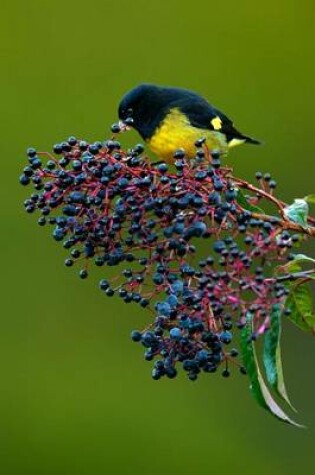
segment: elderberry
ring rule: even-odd
[[[117,294],[124,303],[150,309],[154,315],[153,320],[145,331],[134,330],[130,338],[144,347],[146,361],[155,361],[152,376],[155,381],[165,376],[173,380],[181,368],[193,382],[203,373],[214,373],[219,369],[224,377],[229,377],[234,359],[236,365],[239,352],[236,348],[230,349],[229,344],[237,345],[237,330],[245,327],[248,311],[252,315],[253,331],[250,340],[255,339],[265,331],[273,305],[278,304],[283,307],[288,291],[285,284],[291,279],[289,272],[274,279],[271,266],[287,263],[290,248],[299,242],[299,235],[282,231],[279,219],[259,219],[238,201],[238,187],[218,152],[207,153],[202,137],[196,143],[196,157],[202,159],[193,163],[186,160],[184,150],[177,150],[174,155],[174,166],[163,163],[152,164],[147,158],[142,143],[125,152],[117,140],[91,143],[71,137],[55,145],[47,163],[41,163],[45,156],[31,147],[27,152],[28,165],[24,167],[20,180],[21,185],[33,185],[36,191],[25,203],[27,213],[39,212],[38,225],[52,224],[52,237],[70,252],[65,261],[67,267],[83,266],[78,275],[85,280],[92,266],[97,267],[106,277],[100,280],[99,287],[107,298]],[[257,172],[256,177],[267,188],[273,189],[277,185],[270,175]],[[106,267],[118,267],[117,276],[107,279]],[[120,131],[120,125],[114,124],[111,131],[116,134]],[[291,309],[284,309],[284,314],[289,315]],[[206,240],[205,246],[200,246],[200,240]]]

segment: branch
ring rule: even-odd
[[[234,182],[242,188],[247,189],[258,194],[259,194],[276,205],[279,210],[280,213],[283,218],[285,217],[282,203],[274,196],[266,191],[251,184],[244,180],[238,178],[234,178]]]
[[[284,213],[284,208],[288,205],[284,202],[279,200],[273,195],[264,190],[253,185],[242,179],[238,178],[231,177],[235,184],[241,188],[246,189],[255,193],[259,194],[267,200],[275,204],[278,209],[282,219],[279,220],[279,225],[284,229],[306,234],[310,236],[315,237],[315,226],[308,227],[304,227],[290,220],[288,220]],[[264,221],[269,221],[273,219],[273,217],[267,215],[256,213],[252,213],[253,217],[260,219]],[[315,224],[315,219],[311,217],[307,217],[307,221],[311,224]]]
[[[294,231],[299,233],[303,233],[313,237],[315,237],[315,227],[304,227],[292,221],[285,219],[279,219],[278,222],[279,226],[286,230]],[[256,219],[259,219],[263,221],[267,221],[269,222],[275,219],[274,216],[272,216],[264,214],[256,213],[252,213],[252,217]]]

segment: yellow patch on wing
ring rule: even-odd
[[[219,116],[217,116],[211,120],[211,125],[213,126],[214,130],[220,130],[222,127],[222,121]]]

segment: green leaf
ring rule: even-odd
[[[315,204],[315,194],[312,194],[308,195],[305,197],[304,196],[304,200],[308,203]]]
[[[240,343],[243,362],[250,379],[250,389],[255,399],[258,401],[259,405],[267,409],[268,407],[265,400],[261,390],[258,371],[259,371],[256,358],[254,345],[251,340],[252,328],[252,315],[248,311],[246,318],[247,319],[246,326],[242,329],[241,334],[241,339]]]
[[[252,316],[248,311],[247,318],[247,323],[241,333],[241,347],[243,359],[243,363],[248,373],[251,383],[250,388],[254,397],[261,406],[270,412],[276,417],[282,421],[299,427],[304,427],[291,419],[281,408],[273,398],[262,377],[259,367],[254,344],[250,339],[252,331]]]
[[[298,327],[304,331],[309,332],[315,333],[315,317],[313,309],[313,299],[311,289],[309,283],[303,283],[297,282],[289,286],[290,292],[286,300],[285,306],[292,311],[288,318]]]
[[[295,199],[293,204],[290,205],[284,208],[284,213],[287,218],[291,221],[302,226],[307,227],[307,219],[309,211],[308,203],[303,199]]]
[[[295,410],[290,401],[287,393],[284,381],[281,356],[280,338],[281,336],[281,307],[279,304],[275,304],[272,309],[270,317],[270,330],[264,335],[263,361],[266,373],[267,381],[275,391],[283,400],[287,402],[290,407]]]
[[[278,270],[280,270],[283,272],[290,272],[288,273],[298,272],[302,270],[301,264],[304,263],[310,263],[315,264],[315,259],[303,254],[295,254],[293,259],[288,262],[284,265],[280,267],[278,267]]]
[[[237,193],[236,200],[239,205],[244,209],[252,212],[255,213],[265,214],[265,211],[262,209],[248,202],[248,200],[244,194],[242,193],[240,189],[237,189]]]
[[[293,261],[290,262],[306,262],[315,263],[315,259],[303,254],[295,254],[294,257]]]

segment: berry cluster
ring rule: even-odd
[[[264,200],[276,185],[269,174],[256,176],[262,191],[240,199],[240,189],[245,188],[242,181],[232,176],[231,169],[222,166],[219,154],[207,150],[201,141],[196,144],[196,159],[190,162],[186,161],[184,151],[176,151],[172,167],[164,163],[150,163],[141,144],[125,152],[116,139],[91,144],[71,137],[66,141],[54,146],[53,153],[39,152],[32,148],[27,151],[29,162],[20,178],[21,185],[33,184],[35,191],[24,203],[27,213],[40,212],[38,225],[52,224],[54,240],[61,241],[70,254],[65,262],[66,266],[80,265],[79,276],[83,279],[87,277],[92,263],[99,267],[121,266],[120,273],[113,279],[101,279],[100,289],[109,297],[117,294],[126,303],[133,302],[154,312],[154,320],[144,331],[132,331],[132,340],[145,346],[145,360],[155,360],[151,377],[158,379],[163,376],[174,378],[180,365],[191,380],[196,380],[200,372],[213,373],[220,367],[224,377],[229,376],[232,363],[245,373],[237,358],[239,350],[230,347],[234,338],[233,331],[244,327],[248,313],[252,315],[253,327],[252,340],[268,329],[271,309],[277,303],[283,307],[287,294],[285,277],[274,277],[272,268],[290,258],[289,250],[300,237],[282,229],[279,219],[262,214],[258,217],[253,204]]]

